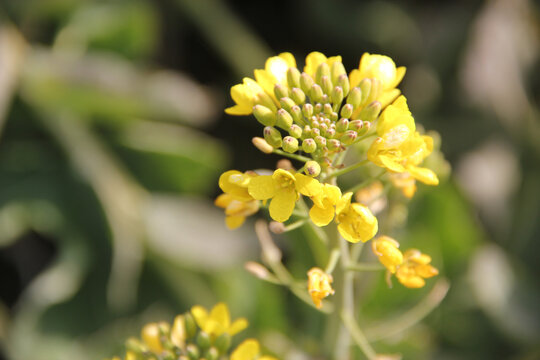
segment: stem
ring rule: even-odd
[[[347,269],[347,270],[352,271],[378,271],[386,269],[380,264],[376,263],[356,263],[358,264],[350,265]]]
[[[358,168],[364,165],[369,161],[366,159],[348,167],[339,170],[331,173],[322,178],[321,181],[324,181],[331,178],[340,176]]]
[[[277,154],[283,156],[288,157],[292,159],[300,161],[305,163],[306,162],[312,160],[312,159],[301,155],[291,154],[284,151],[278,149],[274,149],[272,153]]]
[[[326,266],[325,273],[330,274],[333,272],[336,266],[338,261],[341,254],[340,250],[338,248],[334,248],[331,252],[327,267]]]
[[[342,291],[342,300],[339,306],[337,316],[341,317],[341,313],[345,313],[354,320],[354,311],[353,286],[354,274],[346,270],[350,265],[350,256],[348,243],[340,237],[338,239],[342,253],[341,258],[342,282],[341,293]],[[334,352],[334,359],[338,360],[350,358],[350,333],[344,323],[343,323],[339,330]]]
[[[372,177],[349,189],[345,192],[355,192],[360,189],[368,185],[382,177],[386,172],[386,170],[382,170],[379,174],[374,177]]]
[[[370,360],[376,359],[376,353],[369,343],[368,339],[366,337],[356,322],[353,315],[343,310],[340,314],[343,323],[347,329],[358,346],[366,356]]]

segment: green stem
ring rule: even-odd
[[[356,263],[358,264],[350,265],[347,269],[347,270],[352,271],[378,271],[386,269],[381,264],[377,263]]]
[[[272,153],[276,154],[290,158],[296,160],[306,163],[305,162],[312,160],[313,159],[300,155],[292,154],[278,149],[274,149]]]
[[[324,181],[331,178],[340,176],[356,169],[368,163],[368,160],[366,159],[348,167],[335,171],[327,175],[320,180]]]
[[[386,170],[382,170],[379,174],[374,177],[372,177],[351,188],[346,191],[345,192],[345,193],[350,192],[355,192],[360,189],[364,187],[381,178],[386,172]]]
[[[356,322],[354,317],[352,313],[343,310],[340,314],[343,323],[351,335],[353,339],[358,346],[369,360],[373,360],[376,359],[376,353],[369,343],[368,339],[366,337]]]
[[[325,270],[325,273],[330,274],[333,272],[338,262],[339,258],[341,254],[340,250],[337,248],[335,248],[331,251],[329,260],[327,266]]]

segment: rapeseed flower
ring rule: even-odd
[[[250,115],[253,110],[253,106],[260,104],[276,112],[276,107],[272,97],[269,96],[259,84],[252,79],[248,78],[243,78],[243,84],[234,85],[231,89],[231,97],[237,104],[226,109],[225,112],[231,115]]]
[[[245,318],[240,318],[231,323],[231,319],[229,310],[226,304],[222,303],[217,303],[209,313],[204,307],[197,305],[191,308],[191,313],[200,329],[212,337],[217,337],[224,333],[232,336],[243,330],[249,325]]]
[[[215,205],[221,208],[225,209],[225,216],[226,214],[225,222],[227,227],[232,230],[237,228],[241,226],[245,221],[246,217],[255,214],[259,209],[260,205],[260,201],[256,200],[244,201],[238,200],[232,195],[224,193],[218,196],[215,201]]]
[[[314,224],[318,226],[326,226],[333,220],[335,212],[335,206],[341,197],[341,191],[339,187],[332,185],[328,184],[324,184],[321,192],[318,194],[312,197],[313,205],[309,212],[309,215]]]
[[[335,292],[331,285],[333,279],[331,275],[326,273],[320,268],[314,267],[308,271],[308,291],[311,297],[313,302],[317,308],[322,308],[322,299],[323,299],[330,295],[333,295]]]
[[[342,196],[336,205],[336,211],[338,226],[338,230],[343,237],[348,241],[354,243],[361,241],[365,242],[371,239],[376,233],[378,229],[378,224],[377,219],[366,206],[356,203],[351,203],[352,192],[348,192]]]
[[[271,356],[260,356],[260,346],[257,340],[253,339],[246,339],[233,351],[231,355],[230,360],[278,360]]]
[[[373,253],[377,256],[379,260],[391,273],[395,273],[398,266],[403,263],[403,256],[399,248],[399,243],[395,240],[387,236],[381,236],[376,239],[372,241],[372,249]]]
[[[425,281],[424,279],[432,277],[438,274],[438,270],[430,264],[431,260],[430,256],[422,253],[416,249],[408,249],[403,255],[403,264],[398,267],[396,274],[396,276],[403,285],[409,288],[419,288],[425,286]]]

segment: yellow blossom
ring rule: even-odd
[[[352,71],[349,76],[351,87],[356,87],[364,79],[375,79],[381,82],[382,92],[375,100],[381,102],[383,108],[393,101],[400,94],[400,90],[396,88],[403,78],[406,71],[405,67],[396,68],[394,61],[388,56],[364,53],[359,64],[359,68]]]
[[[322,308],[322,299],[323,299],[330,295],[333,295],[335,292],[331,286],[333,279],[331,275],[326,273],[320,268],[314,267],[308,271],[308,291],[311,297],[313,302],[317,308]]]
[[[352,192],[348,192],[339,200],[336,206],[338,229],[341,235],[348,241],[355,243],[359,241],[365,242],[372,238],[376,233],[378,229],[378,224],[377,219],[366,206],[356,203],[351,203]]]
[[[227,194],[222,194],[217,197],[215,201],[215,205],[221,208],[224,208],[226,217],[225,220],[227,227],[232,230],[237,228],[241,226],[245,221],[246,217],[254,214],[258,211],[261,203],[257,200],[244,201],[235,199],[233,195]]]
[[[399,266],[396,273],[396,276],[403,285],[410,288],[419,288],[425,286],[425,278],[429,278],[438,274],[438,270],[430,264],[431,260],[430,256],[422,253],[416,249],[408,249],[403,255],[404,260],[402,265]]]
[[[299,193],[310,197],[318,195],[322,190],[322,186],[317,180],[305,175],[298,173],[292,173],[283,169],[278,169],[271,175],[258,176],[251,179],[248,186],[248,192],[254,199],[261,200],[272,199],[269,206],[269,210],[271,218],[276,221],[283,222],[289,219],[294,209]]]
[[[377,256],[379,260],[391,273],[395,273],[398,266],[402,264],[403,260],[403,256],[399,249],[399,243],[395,240],[387,236],[381,236],[376,239],[372,241],[372,249],[373,253]]]
[[[253,200],[248,191],[248,187],[249,181],[258,175],[254,172],[249,172],[243,173],[239,171],[235,170],[229,170],[222,174],[219,179],[219,186],[223,191],[225,193],[231,195],[234,199],[242,201],[249,201]]]
[[[201,330],[212,336],[217,337],[224,333],[226,333],[232,336],[248,327],[248,321],[244,318],[240,318],[231,323],[230,315],[228,307],[223,303],[217,303],[209,313],[204,307],[197,305],[191,308],[191,312],[197,324]]]
[[[389,178],[392,183],[396,188],[400,189],[403,195],[408,198],[411,199],[414,195],[417,189],[416,180],[411,174],[407,172],[401,173],[391,173]]]
[[[429,169],[417,166],[433,151],[433,140],[430,136],[422,135],[415,131],[415,127],[414,120],[407,106],[405,96],[400,96],[394,103],[386,108],[381,116],[377,128],[377,132],[379,136],[372,144],[367,153],[368,159],[380,167],[384,167],[393,172],[399,173],[408,172],[412,177],[429,185],[438,185],[438,179],[435,173]]]
[[[233,360],[277,360],[276,358],[269,356],[260,356],[260,346],[257,340],[253,339],[245,339],[232,353],[230,359]]]
[[[309,212],[309,215],[314,224],[318,226],[326,226],[333,220],[335,212],[335,206],[341,197],[341,191],[339,187],[332,185],[328,184],[324,184],[321,192],[312,198],[314,204],[313,205]]]
[[[265,70],[257,69],[254,71],[255,79],[265,92],[275,100],[279,100],[280,99],[275,99],[274,90],[275,85],[279,84],[287,86],[287,70],[291,67],[296,67],[296,62],[294,57],[291,53],[285,52],[267,59],[265,65]]]
[[[323,54],[319,52],[312,52],[306,56],[305,63],[304,72],[313,77],[315,77],[317,69],[321,63],[326,63],[331,67],[334,62],[341,62],[342,60],[341,56],[335,56],[328,58]]]
[[[248,115],[252,113],[254,105],[260,104],[276,112],[277,109],[273,100],[257,82],[250,78],[243,78],[243,84],[237,84],[231,88],[231,97],[236,102],[235,106],[230,107],[225,110],[226,113],[232,115]]]
[[[158,354],[164,351],[164,349],[160,339],[161,337],[160,331],[160,327],[165,329],[169,329],[169,324],[163,322],[158,323],[149,323],[145,325],[141,331],[141,337],[144,342],[150,351]]]

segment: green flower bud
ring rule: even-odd
[[[361,104],[362,100],[362,96],[363,92],[360,88],[356,87],[355,86],[350,92],[347,98],[347,103],[352,105],[353,109],[358,107]]]
[[[349,118],[352,116],[354,108],[353,105],[349,104],[347,104],[343,106],[341,110],[341,116],[344,118]]]
[[[161,359],[166,360],[176,360],[176,358],[174,354],[170,352],[166,353],[165,355],[161,355]]]
[[[323,108],[323,105],[321,103],[317,103],[314,108],[314,114],[318,114],[322,112]]]
[[[319,120],[318,122],[318,118],[314,117],[312,117],[311,120],[311,125],[313,129],[317,128],[318,129],[320,125]]]
[[[191,360],[199,360],[200,354],[199,349],[193,344],[189,344],[188,346],[187,344],[186,350],[188,357]],[[209,342],[209,337],[208,340]]]
[[[323,104],[325,104],[330,102],[330,98],[327,94],[323,94],[320,101]]]
[[[311,133],[313,137],[316,137],[320,135],[320,130],[317,128],[312,128]]]
[[[321,132],[322,135],[325,136],[326,136],[326,133],[328,129],[328,125],[324,122],[322,123],[320,123],[319,128]]]
[[[290,112],[292,107],[296,105],[294,101],[291,98],[287,97],[283,97],[279,100],[282,108],[286,110],[288,112]]]
[[[300,75],[301,77],[300,71],[296,68],[289,68],[287,71],[287,81],[289,88],[299,88],[300,86]]]
[[[310,93],[311,102],[321,102],[322,96],[324,95],[323,92],[322,87],[317,84],[313,84],[312,86],[309,95]]]
[[[331,80],[329,76],[323,76],[321,79],[321,87],[325,95],[331,95],[333,87],[332,81]]]
[[[231,344],[231,336],[227,333],[223,333],[216,339],[214,343],[214,347],[217,349],[220,354],[225,354],[229,348]]]
[[[285,130],[288,130],[292,124],[293,123],[293,119],[291,115],[284,109],[279,109],[277,112],[276,126],[281,128]]]
[[[307,94],[310,94],[311,89],[314,83],[314,82],[313,78],[309,75],[307,73],[303,72],[301,75],[300,80],[300,87],[303,92]]]
[[[344,97],[343,93],[343,89],[339,86],[336,86],[332,91],[331,95],[332,103],[334,104],[334,108],[337,110],[341,104],[341,101],[342,103]]]
[[[311,160],[306,162],[304,169],[305,174],[312,177],[316,177],[320,174],[321,170],[321,167],[319,163],[315,161]]]
[[[358,136],[360,136],[364,135],[370,130],[371,126],[372,126],[370,122],[363,122],[363,127],[361,129],[357,130]]]
[[[278,100],[284,97],[289,97],[289,89],[286,87],[280,84],[276,84],[274,87],[274,94]]]
[[[302,108],[302,112],[305,118],[309,119],[313,115],[314,109],[313,110],[313,105],[309,103],[305,104],[304,104]]]
[[[305,103],[306,97],[305,93],[299,88],[296,88],[296,87],[291,90],[291,97],[292,99],[295,103],[300,105]]]
[[[351,130],[347,130],[341,138],[340,140],[343,144],[348,145],[352,144],[356,139],[357,138],[357,134],[355,131]]]
[[[323,85],[322,84],[323,80],[322,80],[324,76],[327,76],[330,81],[331,75],[329,66],[325,61],[318,66],[316,70],[315,79],[316,83]]]
[[[344,132],[348,129],[349,121],[347,118],[341,118],[336,124],[336,130],[339,132]]]
[[[364,125],[364,122],[361,120],[354,120],[349,122],[348,130],[356,131],[357,132],[362,130]]]
[[[219,356],[219,352],[218,351],[215,347],[211,347],[206,353],[204,359],[209,360],[217,360]]]
[[[374,121],[378,116],[380,113],[382,108],[381,103],[377,101],[373,101],[367,106],[362,109],[359,115],[360,119],[370,122]]]
[[[361,95],[360,104],[364,104],[369,96],[371,92],[371,88],[372,82],[371,84],[371,79],[363,79],[359,84],[358,86],[361,90]]]
[[[350,85],[348,76],[345,74],[341,75],[340,75],[335,83],[336,84],[341,87],[343,91],[344,97],[348,95],[350,89]]]
[[[302,111],[298,105],[294,105],[291,109],[291,111],[290,112],[293,118],[293,121],[298,124],[303,125],[305,124],[305,120],[304,122]]]
[[[331,70],[331,79],[334,84],[336,84],[337,83],[340,76],[347,76],[347,73],[345,68],[341,61],[334,61],[336,62],[332,63]]]
[[[341,146],[341,142],[339,140],[335,139],[331,139],[327,141],[327,146],[329,150],[334,151],[339,150]]]
[[[189,312],[184,315],[185,323],[186,334],[187,338],[191,338],[195,336],[197,331],[197,326],[195,321],[192,315]]]
[[[125,343],[126,350],[133,352],[136,354],[140,355],[147,351],[148,351],[147,347],[137,339],[135,338],[128,338]]]
[[[203,351],[207,349],[211,346],[211,340],[209,334],[203,331],[200,331],[198,335],[197,334],[196,343],[198,348]]]
[[[282,147],[284,151],[289,153],[293,153],[297,151],[299,147],[299,144],[297,139],[291,136],[287,136],[283,138]]]
[[[323,148],[326,146],[326,138],[325,138],[321,136],[316,136],[315,139],[315,141],[318,146],[318,147]]]
[[[332,138],[336,135],[336,131],[335,128],[330,128],[325,131],[324,136],[328,139]]]
[[[300,138],[302,135],[302,128],[299,126],[295,124],[292,124],[289,130],[290,137],[291,136],[295,138]]]
[[[382,83],[379,79],[373,78],[375,79],[371,79],[371,90],[369,95],[363,104],[370,103],[377,100],[382,93],[383,89]]]
[[[314,139],[310,138],[306,138],[308,139],[303,140],[302,144],[302,148],[304,152],[309,153],[307,154],[312,153],[317,149],[317,145]]]
[[[337,121],[339,117],[337,112],[331,112],[329,116],[330,119],[328,119],[332,122],[336,122]]]
[[[323,105],[323,110],[324,114],[329,115],[331,114],[333,110],[331,105],[327,103]]]
[[[260,137],[253,137],[252,140],[253,145],[262,152],[267,154],[271,154],[273,151],[273,147],[264,139]]]
[[[309,125],[305,125],[303,131],[303,135],[306,139],[307,138],[311,136],[311,126]]]
[[[260,105],[255,105],[253,108],[253,113],[256,118],[259,122],[265,126],[274,126],[276,122],[276,116],[274,112],[270,109],[264,106]]]
[[[264,138],[268,144],[275,148],[277,148],[281,147],[282,143],[282,137],[280,132],[276,128],[270,127],[269,128],[268,126],[264,128],[263,133]]]

